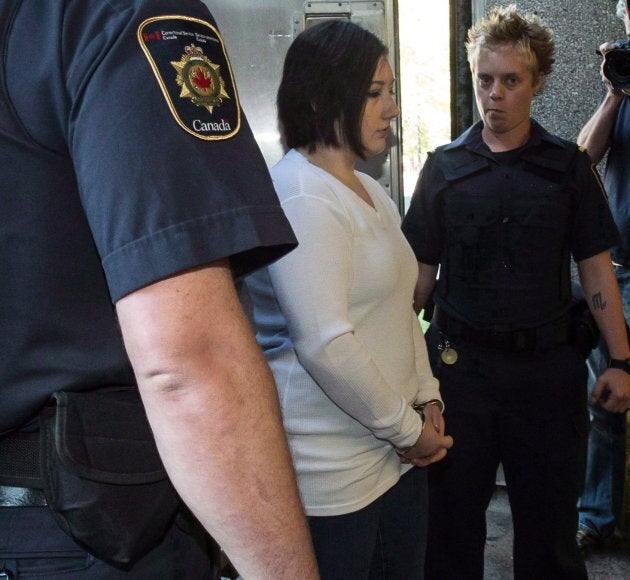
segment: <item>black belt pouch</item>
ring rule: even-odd
[[[49,506],[62,529],[94,556],[118,567],[127,568],[159,543],[169,528],[177,511],[179,499],[165,472],[136,387],[112,387],[84,393],[57,392],[41,415],[41,471],[44,483],[44,490]]]

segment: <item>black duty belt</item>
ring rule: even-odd
[[[574,330],[571,317],[567,315],[550,323],[532,328],[509,330],[493,328],[481,328],[472,326],[460,320],[447,315],[442,309],[436,307],[433,321],[455,346],[459,342],[473,344],[508,352],[527,352],[547,350],[555,347],[572,343],[574,339]]]
[[[39,433],[15,433],[0,439],[0,507],[21,507],[44,506],[48,505],[42,489],[39,467]]]

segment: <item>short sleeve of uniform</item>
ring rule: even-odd
[[[579,262],[609,249],[619,243],[619,234],[608,205],[607,197],[597,171],[584,151],[580,150],[577,154],[573,169],[571,182],[574,189],[573,220],[571,235],[571,249],[574,259]]]
[[[25,95],[19,106],[24,107],[27,126],[35,140],[50,148],[69,148],[81,200],[105,273],[113,301],[147,284],[194,266],[229,257],[236,276],[245,274],[283,255],[297,243],[280,208],[267,169],[239,103],[236,87],[224,40],[203,3],[189,0],[131,1],[70,0],[51,10],[50,17],[62,18],[60,37],[47,39],[54,48],[43,53],[36,74],[60,74],[58,84],[52,83],[49,96]],[[38,114],[57,116],[66,143],[58,143],[55,136],[38,132]]]
[[[442,193],[446,186],[442,173],[438,165],[436,156],[432,153],[427,159],[420,174],[408,211],[403,219],[402,230],[413,250],[418,261],[429,265],[439,265],[443,239],[442,226],[443,222],[441,205]]]

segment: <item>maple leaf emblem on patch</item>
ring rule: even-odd
[[[181,88],[180,98],[190,98],[193,104],[206,108],[211,114],[214,106],[220,106],[225,98],[229,98],[224,82],[219,72],[220,67],[212,62],[209,58],[205,56],[201,48],[192,44],[185,47],[185,53],[179,61],[170,62],[177,72],[176,82]]]

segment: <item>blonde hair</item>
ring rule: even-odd
[[[544,25],[537,15],[521,15],[514,4],[504,8],[496,7],[490,10],[487,18],[479,20],[468,31],[466,46],[469,63],[472,71],[480,49],[486,48],[491,50],[506,45],[511,45],[522,49],[529,61],[535,80],[550,73],[555,60],[553,56],[555,45],[551,29]]]

